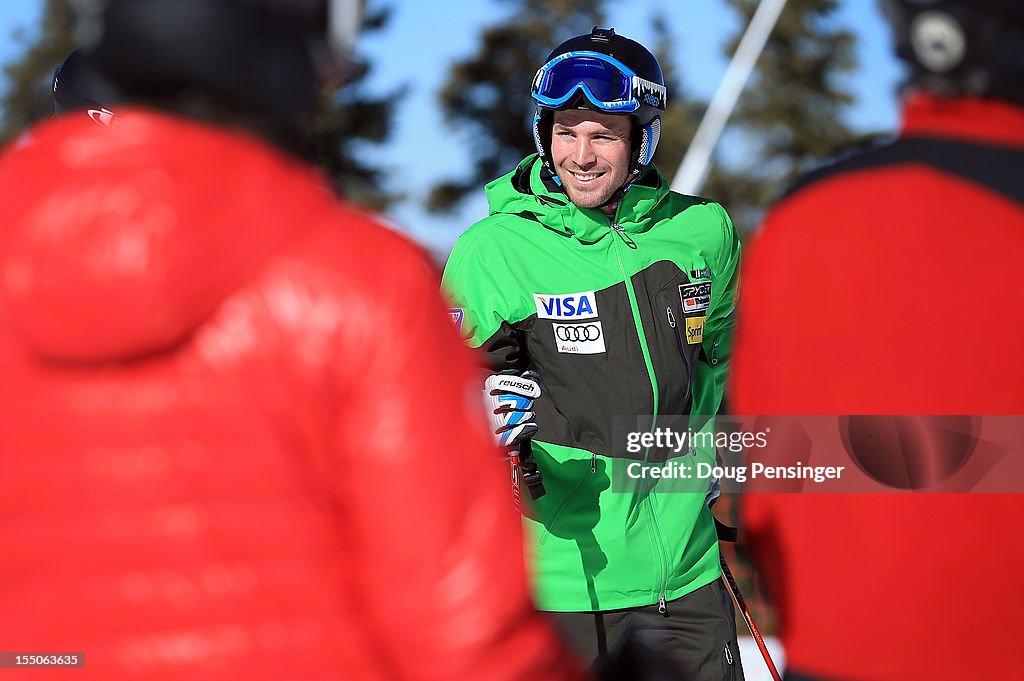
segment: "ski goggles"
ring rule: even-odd
[[[589,51],[575,51],[558,55],[538,70],[533,82],[531,93],[534,100],[539,105],[546,108],[559,109],[581,92],[597,110],[609,113],[632,113],[647,105],[664,110],[667,92],[664,86],[639,76],[625,64],[605,54]]]

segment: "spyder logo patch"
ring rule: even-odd
[[[712,287],[712,282],[698,282],[695,283],[679,285],[681,303],[684,314],[693,314],[707,311],[710,306]]]

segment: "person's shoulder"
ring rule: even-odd
[[[549,228],[557,220],[553,214],[566,206],[564,202],[546,195],[537,195],[531,185],[531,176],[536,175],[539,162],[535,154],[522,160],[516,169],[490,182],[485,188],[489,205],[489,214],[471,225],[457,239],[445,269],[449,269],[470,258],[487,259],[491,257],[502,258],[511,249],[529,248],[532,237]]]
[[[514,235],[525,226],[540,224],[541,215],[549,211],[552,205],[564,205],[564,203],[536,193],[533,183],[539,171],[539,161],[536,154],[532,154],[521,161],[515,169],[489,182],[485,187],[488,203],[489,214],[471,225],[456,241],[468,245]]]
[[[253,353],[269,361],[283,361],[311,380],[320,372],[350,365],[345,356],[366,349],[368,339],[393,320],[416,317],[418,308],[433,306],[441,309],[438,287],[440,278],[438,267],[422,249],[369,213],[332,201],[316,202],[315,210],[294,205],[305,224],[296,224],[294,232],[270,247],[267,257],[252,265],[249,275],[230,292],[204,326],[202,344],[215,350],[230,348],[241,327]]]
[[[492,213],[474,223],[457,238],[456,244],[465,247],[485,245],[495,239],[505,238],[521,229],[524,225],[537,221],[528,214],[510,213]]]
[[[457,267],[462,261],[474,259],[487,259],[492,254],[499,258],[511,248],[523,248],[524,229],[531,229],[540,224],[528,213],[493,213],[473,224],[457,238],[450,255],[446,269]]]
[[[404,295],[411,301],[420,289],[435,290],[440,280],[439,265],[425,250],[379,216],[357,207],[326,197],[323,201],[300,212],[305,224],[296,234],[282,242],[253,275],[245,289],[271,302],[291,300],[297,308],[304,306],[325,312],[336,309],[357,310],[360,317],[373,316],[387,308]],[[316,315],[311,312],[301,325],[315,322]],[[270,308],[288,311],[275,303]]]
[[[879,189],[900,189],[882,174],[894,170],[902,172],[911,167],[924,167],[967,184],[982,187],[1018,203],[1024,202],[1024,197],[1019,180],[1020,170],[1024,168],[1024,150],[1005,146],[988,141],[947,136],[914,134],[894,138],[870,138],[851,150],[838,154],[824,165],[802,176],[785,191],[779,202],[789,202],[817,189],[832,188],[841,189],[855,181],[861,183],[868,179],[873,180]]]
[[[710,198],[670,191],[662,209],[663,214],[666,220],[675,227],[691,230],[705,230],[715,234],[724,232],[733,233],[733,228],[731,219],[723,205]]]
[[[740,247],[740,239],[726,210],[720,203],[706,197],[691,195],[670,191],[661,205],[661,217],[658,221],[658,228],[664,230],[684,248],[695,249],[705,254],[715,263],[723,263],[734,262]],[[712,265],[717,268],[724,265]]]
[[[917,160],[913,152],[903,140],[880,136],[871,136],[856,141],[845,147],[838,149],[822,164],[802,174],[786,186],[778,197],[776,204],[788,201],[808,190],[815,189],[826,184],[831,180],[844,178],[852,173],[862,170],[878,169],[887,166],[897,165]]]
[[[686,194],[672,189],[668,181],[659,169],[655,166],[636,183],[636,187],[655,200],[651,209],[658,220],[686,220],[719,219],[723,216],[728,217],[725,209],[713,199],[703,196]]]
[[[347,203],[335,202],[319,212],[315,219],[317,227],[304,242],[296,244],[295,255],[311,263],[343,273],[358,273],[369,279],[398,277],[411,268],[417,271],[435,269],[434,262],[424,249],[401,231],[400,227],[380,215]]]
[[[710,198],[698,195],[685,194],[669,189],[667,201],[669,210],[674,213],[680,213],[692,209],[698,212],[715,211],[724,211],[720,203]]]

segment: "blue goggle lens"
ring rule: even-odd
[[[588,88],[591,94],[600,101],[595,103],[611,103],[627,101],[631,98],[631,80],[611,63],[590,57],[573,57],[554,64],[543,76],[534,94],[553,100],[557,100],[567,96],[582,84]]]

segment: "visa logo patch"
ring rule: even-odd
[[[585,319],[596,318],[598,314],[595,291],[556,295],[548,294],[534,294],[538,319]]]

